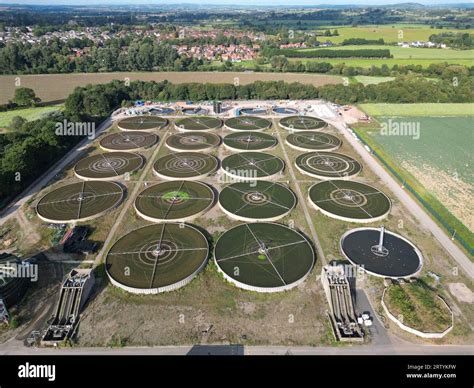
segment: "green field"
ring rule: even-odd
[[[22,117],[28,121],[36,120],[49,113],[63,109],[63,105],[54,105],[56,106],[35,107],[31,108],[19,109],[3,112],[0,112],[0,128],[5,128],[9,126],[13,117],[18,116]]]
[[[455,116],[463,116],[474,115],[474,103],[448,103],[444,104],[432,103],[422,103],[418,104],[361,104],[358,106],[368,114],[374,116]]]
[[[348,50],[371,49],[389,49],[393,58],[303,58],[290,58],[291,61],[299,60],[304,63],[311,61],[321,61],[330,63],[333,65],[344,63],[349,66],[368,68],[372,66],[380,67],[384,64],[389,66],[398,65],[406,66],[409,65],[419,65],[423,67],[427,67],[433,63],[442,63],[446,62],[466,66],[472,66],[474,61],[474,50],[461,50],[428,48],[412,48],[414,47],[405,48],[397,46],[375,45],[351,45],[347,46],[340,46],[327,48],[327,50]],[[304,49],[299,51],[312,51],[320,48],[313,49]],[[374,35],[367,39],[374,39]]]
[[[401,66],[418,65],[425,68],[434,63],[447,63],[465,66],[472,66],[474,60],[470,59],[451,59],[449,60],[445,58],[421,59],[407,59],[385,58],[373,58],[369,59],[363,58],[325,58],[321,59],[317,58],[313,59],[289,58],[290,61],[300,61],[304,63],[312,61],[321,62],[326,62],[335,65],[344,63],[348,66],[367,68],[369,68],[373,66],[380,67],[385,64],[390,67],[396,65]]]
[[[409,190],[413,189],[449,227],[451,233],[456,230],[456,235],[464,240],[466,248],[472,252],[474,223],[471,215],[473,211],[472,197],[474,193],[474,175],[472,171],[472,144],[474,144],[474,133],[473,129],[474,116],[461,116],[465,104],[413,104],[413,106],[401,105],[398,110],[393,106],[376,106],[369,104],[360,107],[370,114],[384,112],[386,115],[375,115],[379,123],[361,124],[355,129],[359,135],[403,180]],[[414,129],[411,133],[400,134],[382,132],[380,125],[384,123],[390,128],[403,125]],[[458,113],[458,117],[434,117],[448,112]],[[417,116],[412,112],[423,112]],[[418,136],[413,131],[419,131]]]
[[[469,60],[472,62],[474,59],[474,50],[457,50],[449,49],[427,48],[412,48],[414,47],[405,48],[397,46],[377,45],[349,45],[347,46],[340,46],[325,48],[325,50],[359,50],[364,49],[378,50],[389,49],[394,59],[433,59],[440,60],[442,59],[449,62],[455,62],[458,60]],[[319,48],[303,49],[297,51],[308,52],[316,50],[322,50]]]
[[[383,38],[386,43],[406,41],[428,41],[430,35],[448,32],[454,32],[458,33],[467,32],[472,32],[472,30],[433,29],[423,26],[393,25],[395,26],[385,26],[381,27],[377,26],[351,27],[327,27],[332,30],[337,29],[339,33],[339,36],[325,37],[318,37],[318,40],[322,41],[329,40],[335,43],[341,43],[343,40],[351,38],[376,39]],[[399,30],[403,33],[401,40],[399,37]]]

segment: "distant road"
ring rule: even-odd
[[[15,217],[17,210],[32,198],[37,193],[42,190],[49,181],[50,181],[68,165],[78,157],[94,139],[85,138],[72,149],[61,159],[46,172],[41,176],[20,195],[17,197],[17,201],[2,211],[0,213],[0,226],[13,217]],[[109,116],[96,130],[96,137],[100,135],[104,130],[111,126],[112,121]]]
[[[383,182],[387,184],[390,189],[423,227],[430,231],[432,234],[453,258],[471,279],[474,279],[474,264],[467,256],[451,239],[446,233],[427,213],[409,194],[406,190],[402,189],[400,185],[385,169],[375,158],[375,157],[366,150],[363,145],[359,142],[346,130],[344,125],[338,120],[331,120],[330,123],[340,131],[361,157],[364,163],[370,166],[370,167]]]
[[[76,87],[91,84],[107,83],[113,80],[126,81],[124,80],[160,81],[167,80],[173,83],[190,83],[194,82],[205,83],[228,83],[233,84],[237,82],[243,85],[257,81],[284,81],[289,83],[296,82],[318,86],[329,84],[341,84],[343,80],[341,76],[301,73],[274,73],[252,72],[127,72],[93,73],[48,74],[30,75],[6,75],[0,76],[0,104],[6,103],[13,98],[16,85],[15,80],[19,77],[21,81],[21,86],[34,89],[37,95],[44,102],[62,102]]]

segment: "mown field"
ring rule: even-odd
[[[0,130],[9,126],[11,122],[13,117],[18,116],[22,117],[28,121],[36,120],[41,118],[48,113],[63,109],[63,105],[58,105],[54,106],[36,107],[30,108],[20,109],[3,112],[0,112]]]
[[[457,60],[474,60],[474,50],[457,50],[451,49],[429,48],[417,48],[411,47],[405,48],[397,46],[377,45],[348,45],[346,46],[340,46],[325,48],[325,50],[356,50],[365,49],[378,50],[389,49],[394,59],[443,59],[449,62]],[[297,51],[306,52],[310,52],[316,50],[322,50],[319,48],[313,48],[309,49],[302,49]]]
[[[402,176],[406,184],[412,187],[456,232],[461,237],[472,247],[474,226],[472,215],[474,210],[472,200],[474,193],[474,175],[472,171],[472,145],[474,141],[473,123],[474,117],[466,115],[468,110],[472,113],[472,104],[415,104],[409,107],[404,104],[398,108],[382,103],[380,107],[373,104],[361,104],[361,108],[371,115],[375,114],[377,122],[369,124],[362,124],[356,127],[358,134]],[[380,130],[380,123],[385,123],[393,128],[395,125],[408,124],[419,127],[419,138],[411,135],[388,135]],[[451,117],[443,116],[448,112]]]
[[[375,26],[353,27],[328,27],[332,31],[337,28],[340,36],[333,36],[326,38],[334,43],[340,43],[346,39],[354,38],[373,39],[378,39],[382,38],[386,43],[406,41],[428,41],[430,36],[433,34],[438,34],[444,32],[472,32],[472,30],[433,29],[426,26],[404,25],[395,25],[391,26]],[[403,33],[402,38],[399,37],[400,30]],[[319,40],[325,40],[325,37],[320,37]]]
[[[377,116],[456,116],[465,116],[474,115],[474,103],[448,103],[444,104],[434,103],[406,104],[374,104],[370,103],[368,104],[359,104],[360,109],[361,108],[370,115]]]
[[[113,80],[123,80],[162,81],[167,80],[173,83],[187,83],[191,82],[208,83],[233,83],[237,81],[241,84],[246,84],[258,81],[275,81],[282,80],[289,83],[298,82],[320,86],[326,84],[335,84],[343,82],[342,77],[316,74],[283,73],[224,72],[117,72],[113,73],[82,73],[39,75],[21,75],[21,86],[34,89],[43,102],[61,102],[73,91],[75,87],[93,84],[107,83]],[[0,104],[6,103],[14,97],[16,75],[0,76]]]

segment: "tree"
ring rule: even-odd
[[[15,103],[19,106],[32,106],[36,104],[36,103],[40,101],[40,99],[36,97],[34,90],[30,88],[26,88],[22,87],[15,90],[15,95],[13,101]]]
[[[9,129],[13,131],[20,131],[23,125],[27,120],[20,116],[14,116],[11,121],[9,125]]]

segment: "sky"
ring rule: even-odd
[[[466,3],[474,3],[474,0],[384,0],[293,0],[237,0],[168,0],[48,0],[0,0],[0,4],[10,3],[19,4],[56,5],[86,5],[119,4],[181,4],[185,3],[192,4],[200,4],[204,5],[208,4],[241,5],[279,5],[284,6],[307,5],[320,5],[324,4],[343,5],[384,5],[400,3],[413,2],[428,5],[443,4]]]

